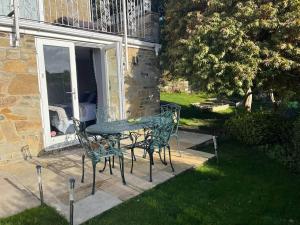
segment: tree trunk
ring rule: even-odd
[[[272,103],[275,104],[276,103],[273,91],[271,88],[270,93],[270,98]]]
[[[246,111],[251,112],[252,106],[252,90],[253,89],[249,88],[245,96],[244,102],[244,106],[246,110]]]
[[[273,90],[271,88],[270,93],[270,98],[273,105],[273,108],[275,112],[278,108],[278,103],[276,102]]]

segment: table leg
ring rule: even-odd
[[[109,161],[108,159],[109,163],[110,175],[114,174],[112,172],[111,161],[111,157],[109,157]]]

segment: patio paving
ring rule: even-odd
[[[125,176],[127,185],[122,185],[118,162],[117,159],[113,171],[113,175],[109,175],[109,168],[103,173],[96,173],[96,194],[91,196],[92,178],[92,167],[89,161],[86,162],[85,184],[80,182],[81,176],[81,161],[82,149],[77,149],[65,151],[36,158],[27,161],[9,162],[0,164],[0,217],[6,217],[12,215],[29,208],[39,205],[39,195],[35,165],[42,165],[42,175],[45,203],[57,209],[57,211],[67,218],[69,217],[68,192],[68,180],[72,177],[76,178],[75,191],[75,201],[74,224],[79,224],[145,191],[154,187],[158,184],[162,183],[175,176],[191,168],[200,166],[206,161],[214,155],[189,149],[193,146],[206,142],[213,137],[210,135],[180,131],[180,139],[182,156],[180,157],[176,149],[175,141],[173,139],[171,145],[173,152],[172,159],[176,173],[172,173],[169,165],[165,166],[160,162],[156,153],[155,160],[155,164],[153,168],[153,183],[149,182],[149,160],[142,158],[142,150],[136,150],[137,160],[134,164],[133,174],[130,174],[130,168],[131,164],[129,151],[125,158]],[[98,164],[98,169],[102,168],[103,164]]]

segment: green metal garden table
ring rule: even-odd
[[[159,115],[154,115],[152,116],[147,116],[136,119],[128,120],[122,120],[102,122],[98,122],[95,124],[87,127],[85,130],[86,133],[93,136],[100,136],[106,139],[114,138],[117,142],[118,148],[120,148],[120,143],[121,139],[126,139],[126,138],[122,138],[123,134],[129,131],[129,135],[127,135],[127,139],[131,137],[131,132],[139,130],[143,130],[150,129],[160,124],[162,119],[163,118]],[[98,172],[103,172],[106,168],[107,163],[107,159],[105,159],[104,166],[104,168]],[[131,138],[131,140],[135,140],[136,143],[137,139],[135,138]],[[113,166],[112,166],[114,169],[114,156],[113,159]],[[146,153],[144,153],[144,157],[146,157]]]

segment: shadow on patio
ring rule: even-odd
[[[137,159],[134,165],[133,174],[130,174],[131,161],[129,151],[125,156],[125,176],[127,184],[123,186],[119,170],[118,159],[113,170],[113,175],[110,175],[108,169],[102,173],[97,173],[96,180],[96,191],[95,195],[91,195],[92,183],[92,166],[89,160],[86,164],[85,183],[81,183],[81,156],[83,150],[79,148],[48,155],[30,160],[31,161],[12,162],[0,166],[2,172],[0,175],[0,179],[14,179],[29,195],[26,200],[22,195],[18,200],[14,198],[13,202],[1,200],[0,215],[6,216],[24,209],[24,205],[18,203],[24,201],[34,206],[38,204],[38,198],[35,196],[39,196],[35,166],[38,164],[42,166],[42,175],[45,203],[55,208],[68,219],[69,212],[68,199],[69,201],[68,182],[69,178],[74,177],[76,181],[75,188],[75,216],[74,220],[75,224],[79,224],[107,210],[164,182],[182,172],[201,165],[214,155],[211,154],[192,150],[190,148],[201,143],[206,142],[213,136],[180,131],[182,154],[181,158],[176,150],[175,142],[171,144],[173,150],[172,159],[175,169],[175,173],[172,173],[169,165],[165,166],[160,162],[157,154],[155,154],[155,164],[153,170],[153,183],[149,182],[149,160],[142,158],[143,151],[136,151]],[[7,196],[15,196],[15,189],[6,190]],[[4,210],[12,205],[15,210],[8,212]],[[97,169],[102,169],[103,163],[100,163]]]

